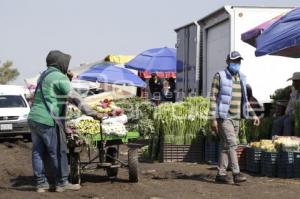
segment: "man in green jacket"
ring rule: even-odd
[[[50,51],[46,59],[47,66],[47,70],[41,74],[32,107],[28,117],[28,121],[32,137],[32,166],[37,188],[36,192],[46,192],[49,188],[49,183],[47,178],[45,175],[45,167],[50,167],[54,168],[53,174],[56,178],[55,187],[56,192],[61,192],[65,190],[80,190],[80,184],[72,184],[68,182],[68,177],[69,173],[68,169],[67,148],[64,135],[62,135],[61,131],[64,126],[65,104],[68,101],[76,105],[85,114],[100,120],[102,116],[83,103],[81,98],[78,93],[71,89],[70,81],[67,75],[68,68],[71,56],[56,50]],[[49,165],[44,166],[46,156],[50,157]]]

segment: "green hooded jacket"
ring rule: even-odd
[[[56,51],[50,51],[46,59],[47,65],[47,71],[54,71],[47,75],[43,82],[43,90],[46,101],[49,107],[55,115],[60,117],[64,115],[64,106],[67,100],[69,92],[71,91],[71,87],[69,79],[66,75],[68,68],[71,56],[63,53],[59,51],[55,50]],[[42,100],[41,95],[40,89],[37,89],[35,96],[34,101],[29,114],[28,119],[36,122],[50,126],[54,126],[54,121],[48,112]]]

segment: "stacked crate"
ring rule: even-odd
[[[296,178],[300,178],[300,152],[294,152],[294,177]]]
[[[239,145],[236,150],[239,164],[240,170],[245,170],[246,168],[246,151],[247,147],[244,145]]]
[[[277,175],[277,165],[279,154],[276,152],[267,152],[263,151],[261,157],[261,173],[263,176],[272,177],[276,177]]]
[[[219,147],[219,143],[215,142],[216,141],[206,140],[205,143],[205,150],[204,148],[205,153],[204,158],[205,156],[205,162],[207,162],[209,164],[217,164],[218,160]]]
[[[292,152],[280,152],[279,155],[277,171],[277,176],[281,178],[293,178],[294,176],[294,153]]]
[[[253,173],[260,173],[261,167],[261,157],[262,151],[258,149],[251,148],[247,148],[246,151],[246,170]]]
[[[201,162],[203,159],[203,144],[200,143],[189,145],[162,144],[160,159],[163,162]]]

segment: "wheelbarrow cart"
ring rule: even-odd
[[[69,153],[70,175],[70,182],[74,184],[80,184],[81,180],[81,175],[82,171],[90,169],[92,165],[94,169],[105,169],[108,177],[111,179],[117,178],[119,168],[128,168],[129,180],[131,182],[138,182],[138,149],[144,145],[144,141],[139,139],[140,136],[138,132],[127,132],[127,134],[123,136],[116,135],[112,134],[106,135],[102,133],[101,121],[100,124],[100,133],[92,136],[93,141],[97,147],[97,154],[92,157],[91,148],[88,144],[87,149],[88,161],[81,161],[80,156],[85,146],[75,146],[71,144],[68,144]],[[128,146],[128,160],[126,161],[120,160],[120,145],[125,144]]]

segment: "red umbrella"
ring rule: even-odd
[[[169,78],[171,77],[176,78],[176,73],[174,72],[156,72],[157,76],[161,78]],[[139,72],[139,76],[144,78],[147,79],[151,78],[151,76],[152,72],[146,71],[142,71],[144,72]]]

